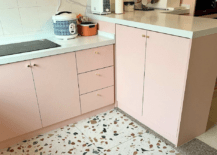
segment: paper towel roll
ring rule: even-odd
[[[115,13],[118,14],[122,14],[123,12],[123,0],[115,0]]]

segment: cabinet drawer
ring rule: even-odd
[[[114,86],[107,88],[97,91],[92,92],[84,95],[81,95],[81,103],[82,113],[86,113],[92,111],[106,106],[114,103]]]
[[[106,67],[114,65],[113,64],[113,45],[108,45],[110,46],[105,46],[97,48],[85,50],[83,51],[76,52],[77,63],[78,69],[78,73],[86,72],[89,71],[97,69]]]
[[[80,94],[82,94],[94,91],[100,89],[110,86],[113,86],[114,84],[114,76],[113,67],[108,67],[103,69],[97,70],[82,74],[79,74],[79,80]]]

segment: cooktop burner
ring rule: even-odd
[[[38,40],[25,42],[9,44],[5,45],[0,45],[0,57],[3,56],[12,55],[16,54],[29,52],[41,50],[46,49],[61,47],[61,46],[53,42],[46,39],[42,39],[44,40]]]

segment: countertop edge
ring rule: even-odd
[[[137,22],[125,20],[124,19],[120,19],[112,18],[101,15],[96,15],[88,13],[87,16],[90,18],[97,20],[113,23],[128,26],[138,28],[144,29],[157,32],[168,34],[181,37],[192,39],[195,38],[201,35],[194,35],[194,32],[192,31],[181,30],[173,28],[160,26]]]
[[[115,39],[109,38],[107,39],[109,40],[100,41],[98,42],[85,44],[76,46],[68,47],[61,47],[53,49],[49,49],[37,51],[30,52],[18,54],[6,56],[0,57],[0,65],[3,65],[13,63],[30,60],[40,58],[51,56],[73,52],[89,49],[98,47],[103,46],[105,46],[115,44]]]

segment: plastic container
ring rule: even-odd
[[[82,23],[78,25],[78,33],[82,36],[90,36],[97,35],[97,26],[98,28],[97,23],[87,22],[82,22]]]

